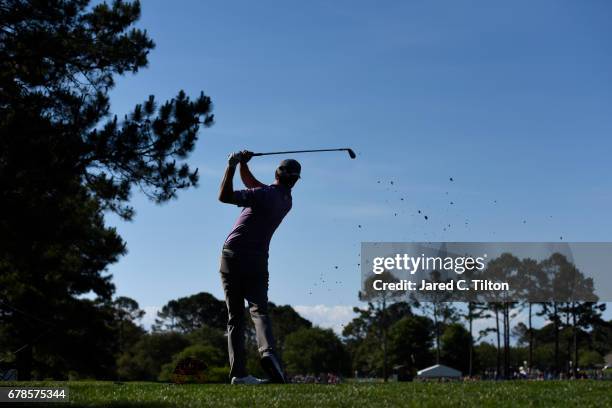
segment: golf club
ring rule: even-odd
[[[338,148],[336,149],[323,149],[309,150],[287,151],[274,152],[258,153],[254,153],[253,156],[276,155],[280,154],[301,153],[317,152],[338,151],[347,151],[351,159],[355,159],[356,155],[354,151],[350,148]]]

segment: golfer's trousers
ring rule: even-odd
[[[228,312],[227,332],[228,336],[228,348],[230,367],[230,377],[243,377],[247,375],[246,364],[245,338],[245,311],[244,300],[248,302],[250,315],[255,327],[257,344],[260,355],[273,352],[274,346],[274,341],[270,319],[268,313],[268,254],[240,252],[224,248],[222,252],[220,264],[220,271]]]

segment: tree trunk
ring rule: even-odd
[[[504,302],[503,311],[504,337],[504,379],[510,379],[509,366],[509,346],[510,348],[509,339],[509,304]]]
[[[501,366],[501,349],[500,336],[499,313],[499,309],[497,305],[495,305],[495,309],[496,329],[497,344],[496,357],[496,379],[499,378],[500,374]]]
[[[119,321],[118,345],[119,355],[120,356],[122,356],[123,352],[123,327],[124,321],[122,316]],[[121,378],[120,371],[117,366],[116,372],[117,378],[117,382],[121,382]]]
[[[566,371],[567,378],[569,379],[571,375],[572,369],[572,361],[571,363],[572,355],[572,346],[571,339],[566,335],[567,340],[566,349],[567,358]],[[570,326],[570,316],[571,314],[569,305],[566,305],[566,318],[565,327],[569,328]]]
[[[387,382],[389,377],[388,372],[387,343],[387,324],[386,305],[386,301],[383,297],[383,330],[382,334],[383,340],[383,374],[384,382]]]
[[[437,306],[434,302],[434,308],[433,310],[435,330],[436,344],[436,364],[440,364],[440,337],[438,319],[438,315]]]
[[[559,320],[558,315],[557,302],[553,302],[553,309],[554,331],[554,362],[555,368],[554,366],[556,376],[558,376],[560,371],[559,362]]]
[[[468,306],[469,326],[470,341],[469,356],[469,365],[468,374],[470,378],[473,374],[473,350],[474,346],[473,335],[473,324],[472,311],[471,306]]]
[[[578,344],[577,333],[578,331],[576,319],[576,310],[575,303],[572,303],[572,315],[573,331],[574,359],[573,372],[574,378],[577,378],[578,362]]]
[[[532,315],[532,304],[533,303],[529,302],[528,311],[528,322],[529,338],[529,342],[528,365],[528,371],[529,375],[531,375],[533,364],[533,338]]]
[[[387,382],[389,377],[388,372],[388,365],[387,350],[386,329],[383,332],[383,360],[384,358],[383,365],[383,372],[384,382]]]
[[[29,381],[33,378],[31,376],[33,357],[33,353],[32,346],[29,344],[23,348],[17,353],[16,358],[16,363],[18,379],[20,381]],[[29,341],[29,337],[25,340]]]

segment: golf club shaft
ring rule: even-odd
[[[274,152],[258,153],[254,153],[253,156],[275,155],[282,154],[300,153],[317,152],[338,151],[347,151],[350,149],[346,148],[339,148],[335,149],[324,149],[308,150],[286,151]]]

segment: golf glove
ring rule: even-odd
[[[253,152],[247,150],[243,150],[239,153],[241,154],[241,158],[240,163],[245,164],[253,157]]]
[[[228,156],[228,165],[234,167],[242,160],[242,153],[240,152],[234,152]]]

